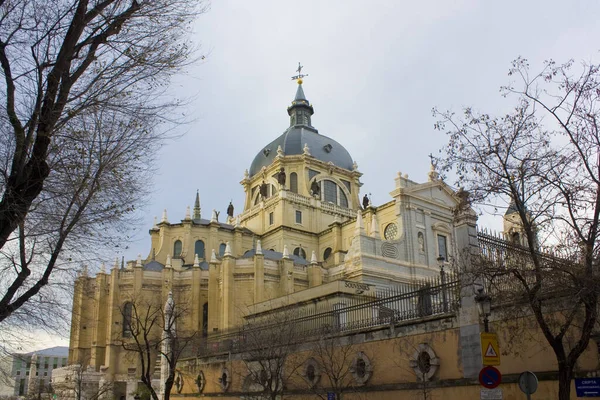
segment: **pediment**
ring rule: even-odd
[[[435,203],[452,208],[456,207],[459,203],[459,199],[455,196],[455,192],[446,184],[442,181],[433,181],[413,186],[405,190],[405,195],[421,199],[426,201]]]

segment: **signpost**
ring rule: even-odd
[[[485,366],[480,372],[479,377],[479,381],[482,386],[488,389],[493,389],[497,387],[501,382],[502,375],[499,370],[492,366]]]
[[[483,365],[491,365],[495,366],[500,365],[500,351],[499,347],[496,333],[483,332],[480,334],[482,361]]]
[[[535,374],[529,371],[527,371],[522,373],[519,377],[519,386],[522,392],[527,395],[527,400],[531,400],[531,394],[535,393],[537,389],[538,385],[538,380]]]
[[[497,388],[495,389],[488,389],[482,388],[480,392],[480,400],[503,400],[502,393],[502,389]]]
[[[577,397],[600,397],[600,378],[586,378],[584,379],[575,379],[575,383],[576,393]]]

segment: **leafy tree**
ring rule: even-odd
[[[454,170],[458,176],[457,184],[469,191],[472,201],[481,204],[498,204],[499,198],[509,202],[517,227],[508,239],[513,242],[508,252],[494,259],[493,254],[483,254],[473,271],[497,292],[494,300],[526,303],[542,334],[556,356],[559,380],[558,396],[560,400],[569,399],[574,368],[578,359],[587,347],[597,320],[598,297],[600,292],[597,263],[599,247],[598,239],[600,215],[600,82],[599,65],[584,63],[577,66],[571,61],[563,64],[547,61],[539,73],[532,73],[526,59],[519,58],[513,62],[509,75],[515,81],[502,89],[503,95],[515,99],[514,110],[498,118],[466,107],[462,116],[434,110],[434,115],[440,119],[435,128],[448,132],[449,142],[440,161],[445,171]]]

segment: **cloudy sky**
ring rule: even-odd
[[[184,136],[164,147],[159,154],[158,173],[153,180],[154,194],[147,202],[140,220],[140,229],[124,254],[127,259],[134,259],[139,252],[145,257],[150,253],[148,232],[154,218],[166,208],[171,222],[184,219],[186,205],[193,205],[196,189],[200,191],[203,218],[209,217],[214,207],[224,215],[227,204],[232,199],[238,214],[243,206],[243,190],[239,183],[257,153],[287,128],[289,122],[286,109],[295,95],[296,83],[290,79],[300,61],[308,75],[302,87],[316,110],[312,122],[319,131],[344,145],[356,161],[362,174],[363,192],[371,193],[374,206],[388,201],[398,170],[408,174],[412,180],[425,181],[429,165],[428,153],[436,153],[446,142],[444,134],[433,130],[432,107],[458,110],[467,105],[492,113],[500,113],[511,106],[513,100],[500,97],[498,87],[509,82],[507,72],[511,61],[519,55],[529,59],[534,69],[546,59],[588,61],[598,60],[600,29],[600,1],[516,1],[434,0],[415,2],[401,1],[310,0],[299,2],[214,0],[209,11],[197,20],[193,40],[207,57],[173,81],[172,92],[179,97],[192,100],[186,112],[193,121],[176,129]],[[489,218],[484,218],[486,225],[501,226]]]

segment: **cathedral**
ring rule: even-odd
[[[385,204],[375,205],[360,191],[362,184],[358,163],[339,142],[319,132],[312,124],[313,107],[306,97],[300,76],[295,96],[287,108],[289,128],[258,150],[240,182],[245,195],[244,209],[237,215],[231,204],[224,218],[215,211],[203,213],[198,192],[193,206],[180,221],[170,220],[166,210],[150,231],[148,255],[126,263],[115,262],[110,272],[103,269],[94,278],[85,272],[76,280],[68,364],[84,366],[101,381],[112,381],[113,398],[132,400],[139,386],[140,362],[124,346],[131,337],[132,307],[142,299],[161,307],[166,304],[186,304],[186,311],[177,322],[178,328],[193,332],[203,339],[234,332],[250,320],[294,307],[307,314],[328,313],[380,299],[382,293],[408,293],[416,282],[426,282],[429,287],[452,277],[463,251],[477,246],[476,213],[467,205],[462,191],[456,192],[441,180],[433,165],[425,182],[415,182],[399,172],[394,182],[390,182],[390,198]],[[472,298],[461,300],[458,286],[448,292],[444,290],[408,301],[404,313],[412,318],[435,315],[436,306],[445,320],[434,321],[438,331],[451,330],[457,342],[436,350],[449,353],[446,359],[459,357],[460,361],[440,367],[439,375],[469,379],[482,365],[465,352],[465,344],[479,334],[480,324]],[[184,380],[195,389],[188,389],[191,395],[212,384],[216,391],[227,392],[224,360],[218,360],[219,367],[212,382],[195,368],[186,367],[192,378],[179,376],[176,387],[179,394]],[[519,242],[519,227],[509,209],[505,218],[505,237]],[[152,360],[156,367],[156,387],[165,371],[164,360],[155,352]],[[381,322],[383,313],[395,308],[381,305],[369,308]],[[350,324],[351,315],[337,313],[337,325]],[[430,347],[422,347],[426,353],[431,365],[439,358]],[[188,358],[195,359],[200,351],[198,346]],[[457,316],[458,305],[464,310]]]

